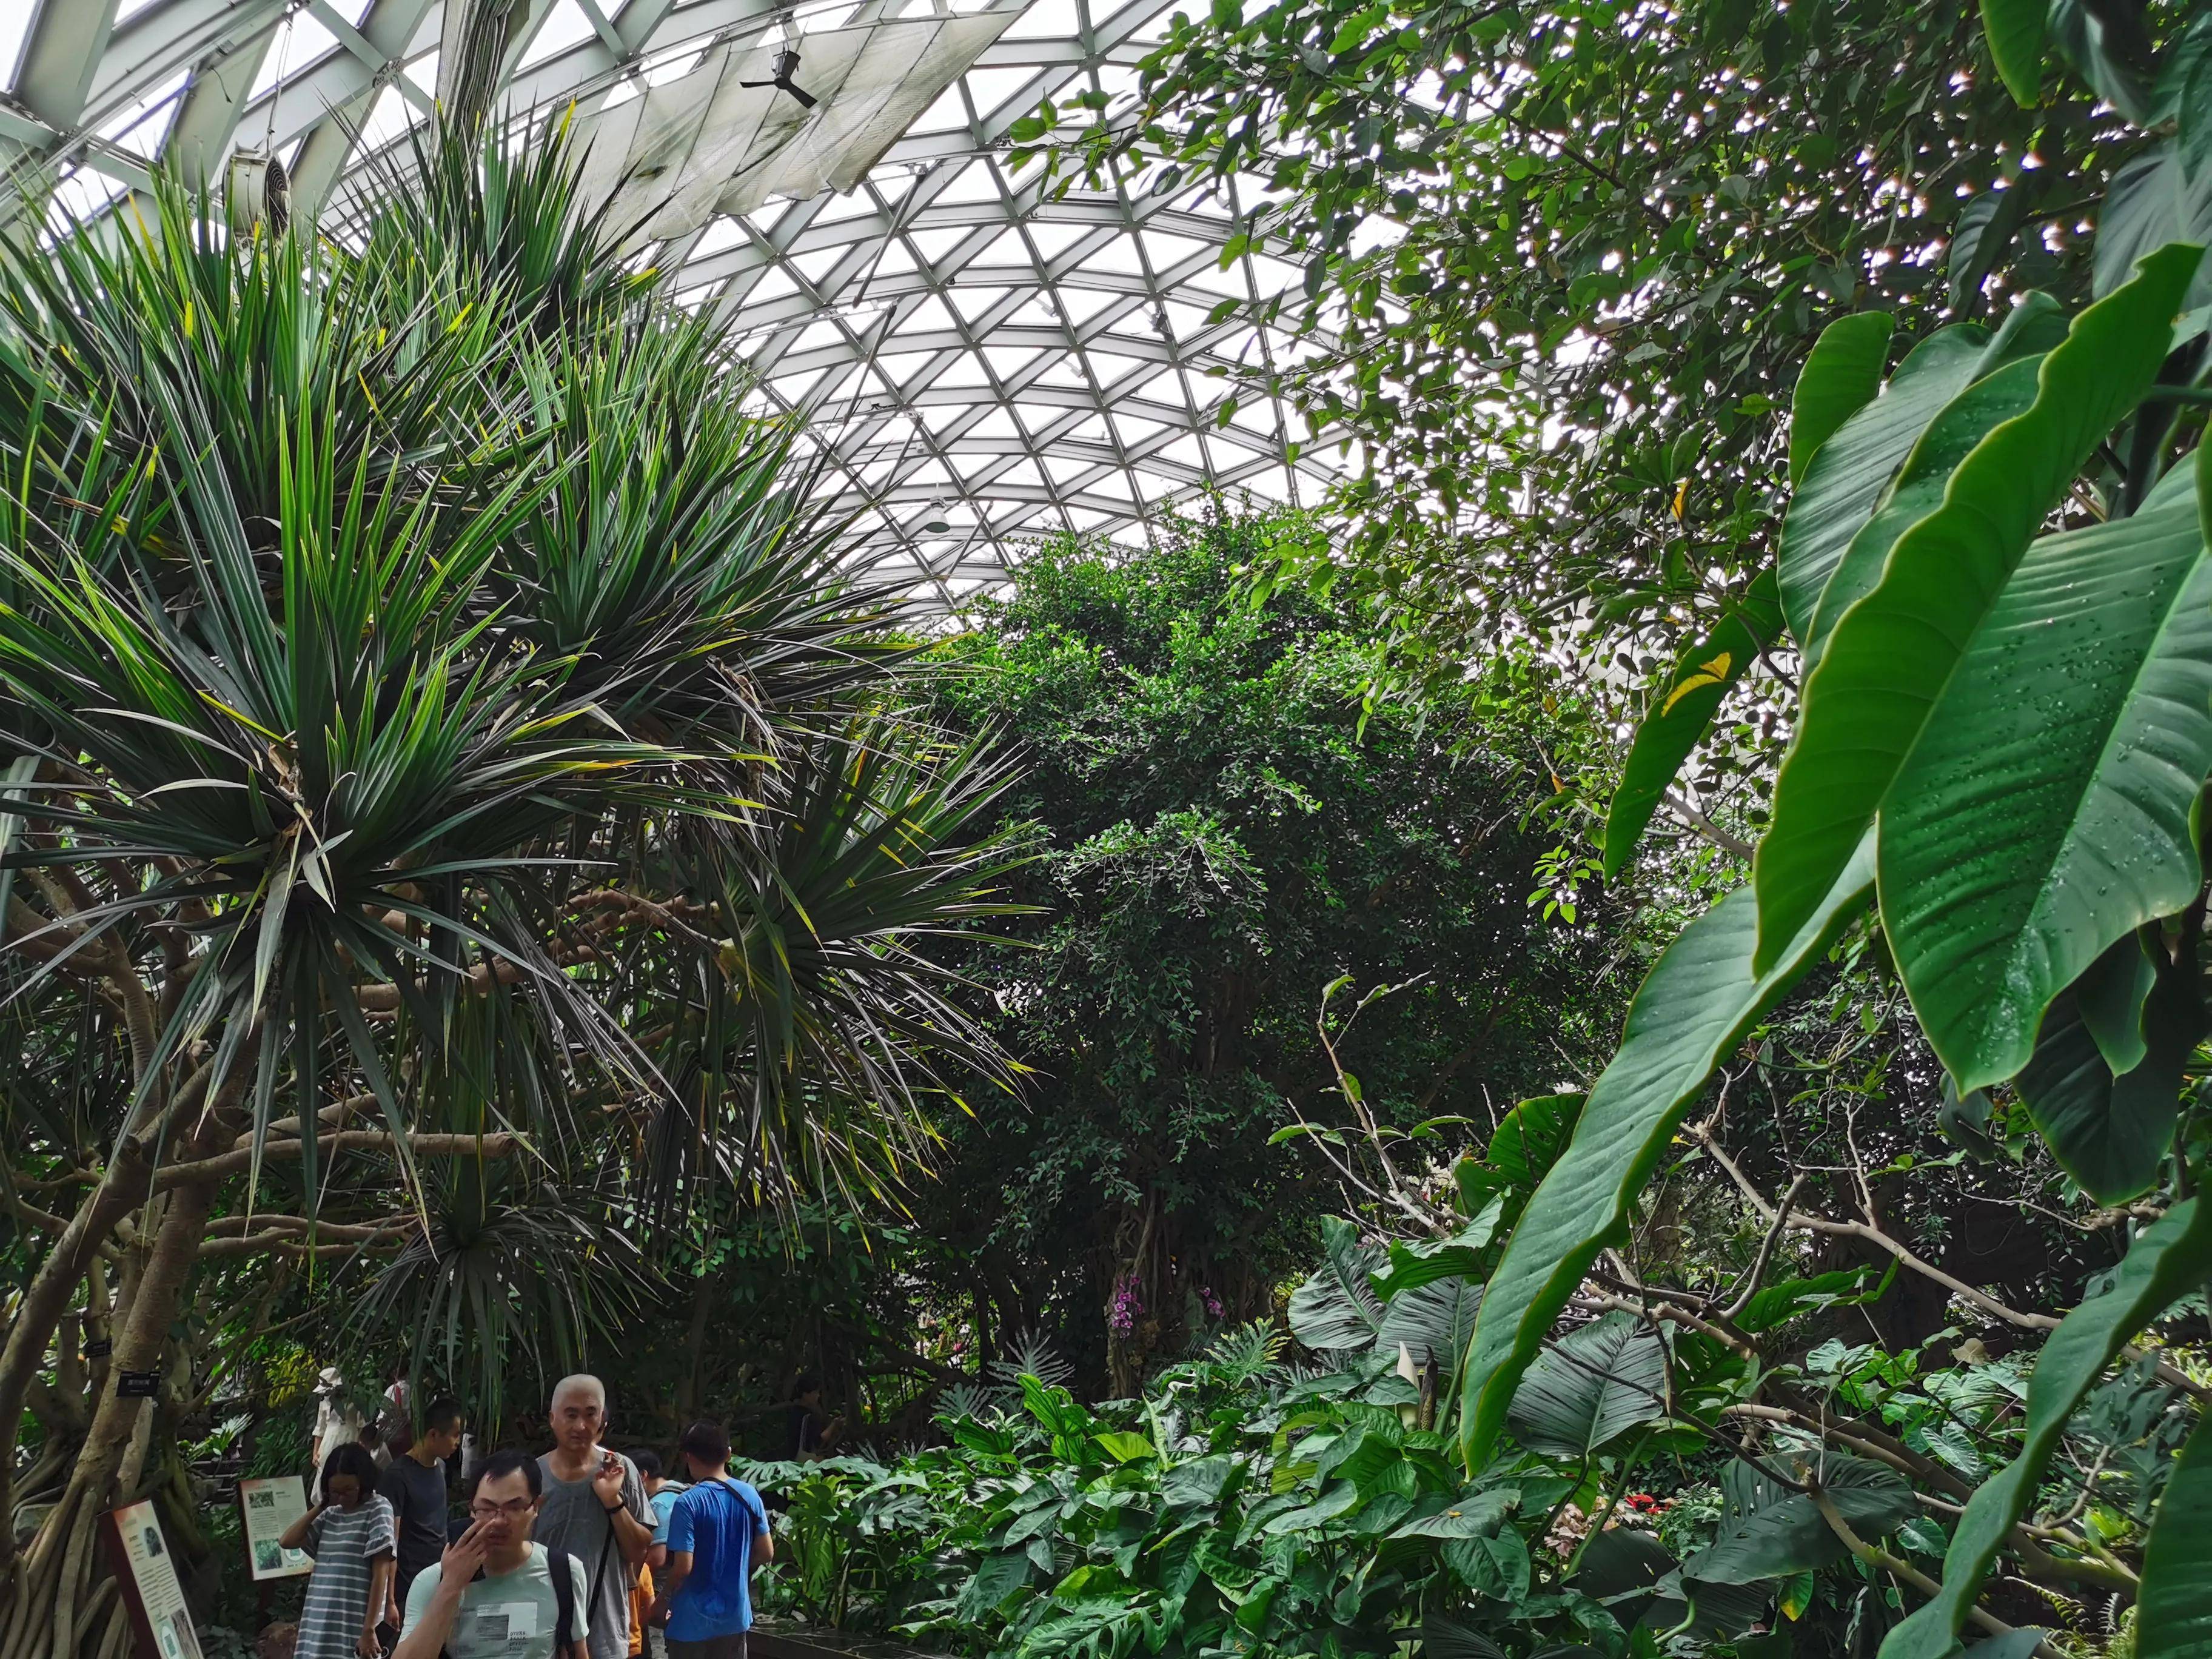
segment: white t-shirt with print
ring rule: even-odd
[[[465,1587],[445,1646],[450,1659],[554,1659],[557,1607],[544,1547],[532,1542],[526,1559],[513,1571],[500,1575],[486,1573]],[[410,1587],[404,1615],[403,1637],[422,1623],[442,1579],[442,1564],[433,1564],[416,1577]],[[568,1557],[573,1584],[572,1630],[559,1644],[562,1649],[588,1638],[586,1578],[581,1562]]]

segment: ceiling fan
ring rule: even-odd
[[[773,76],[770,80],[740,82],[738,85],[747,88],[769,87],[786,92],[794,98],[803,108],[812,109],[820,102],[817,97],[795,84],[793,79],[799,64],[799,53],[795,46],[786,46],[776,53],[772,64]]]

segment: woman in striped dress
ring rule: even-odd
[[[335,1448],[324,1461],[320,1485],[322,1501],[285,1531],[282,1541],[286,1547],[306,1549],[315,1559],[299,1623],[295,1659],[380,1659],[377,1626],[386,1619],[396,1556],[394,1516],[390,1502],[376,1492],[377,1471],[370,1452],[350,1442]]]

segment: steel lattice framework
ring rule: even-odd
[[[817,32],[937,15],[1008,14],[994,42],[890,143],[856,188],[723,214],[640,254],[675,275],[678,296],[726,325],[757,371],[763,406],[802,414],[842,482],[860,562],[910,574],[919,596],[946,603],[999,579],[1029,540],[1066,530],[1140,541],[1158,508],[1211,487],[1267,501],[1309,499],[1334,474],[1337,454],[1267,389],[1273,376],[1315,344],[1255,319],[1271,297],[1294,294],[1300,272],[1263,256],[1221,257],[1238,216],[1261,204],[1228,189],[1158,191],[1142,176],[1054,195],[1006,160],[1008,129],[1046,97],[1124,96],[1174,0],[522,0],[501,104],[517,112],[595,111],[681,78],[711,50],[796,43]],[[446,8],[483,0],[0,0],[0,161],[12,179],[60,178],[47,210],[54,227],[127,208],[155,161],[220,183],[234,154],[276,155],[286,162],[296,208],[343,196],[358,147],[390,144],[433,111]]]

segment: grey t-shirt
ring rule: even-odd
[[[378,1491],[392,1505],[398,1527],[398,1593],[404,1597],[415,1575],[440,1561],[447,1541],[448,1502],[444,1464],[441,1461],[426,1468],[409,1455],[398,1455],[380,1479]]]
[[[539,1458],[544,1497],[532,1534],[538,1541],[576,1557],[583,1567],[587,1586],[592,1586],[589,1644],[591,1659],[628,1659],[629,1623],[629,1590],[634,1574],[613,1534],[613,1522],[588,1478],[571,1481],[556,1476],[548,1454]],[[623,1468],[622,1499],[633,1519],[649,1530],[654,1522],[639,1472],[627,1458],[617,1454]]]

